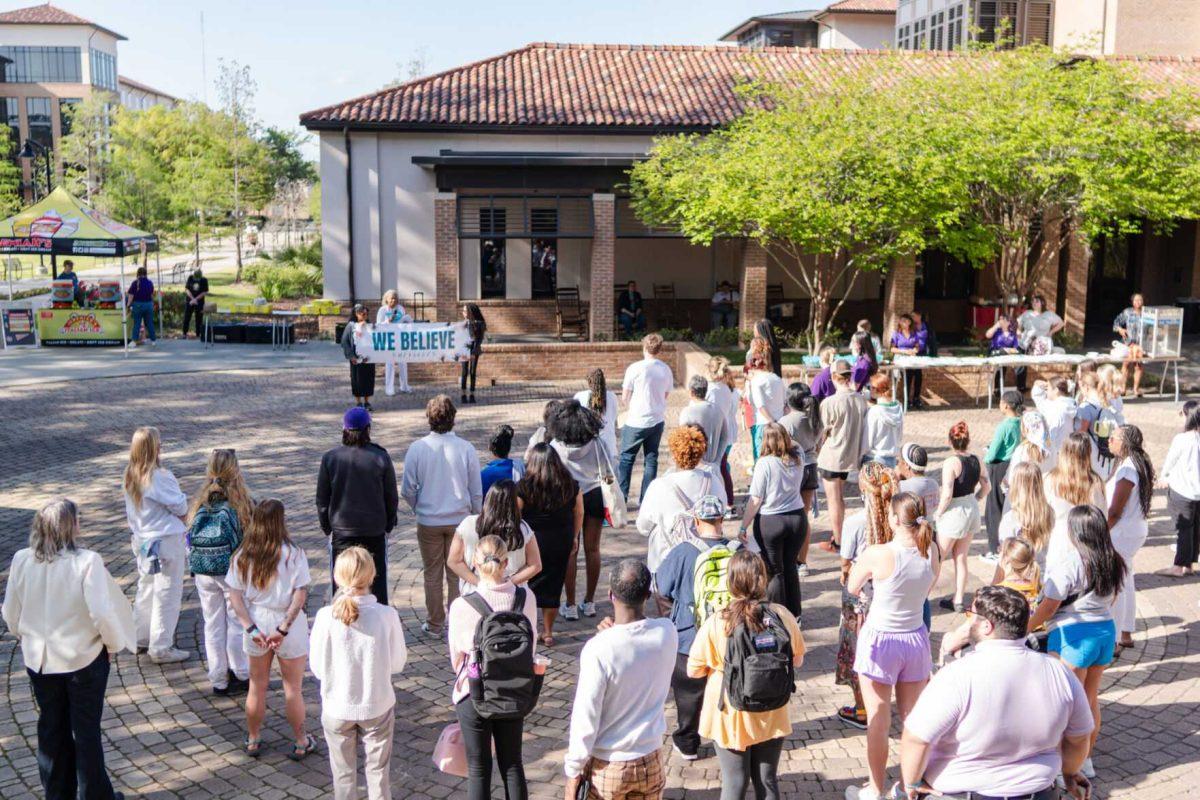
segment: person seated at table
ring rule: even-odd
[[[634,332],[643,333],[646,329],[646,323],[644,314],[642,297],[635,281],[629,281],[626,290],[618,296],[618,319],[625,337],[632,337]]]
[[[712,329],[737,326],[737,314],[740,301],[740,294],[729,281],[723,281],[719,284],[717,292],[713,296],[711,302]]]
[[[923,344],[915,329],[913,317],[909,314],[902,314],[897,321],[897,326],[891,337],[890,347],[893,357],[900,355],[914,356],[921,355]],[[919,384],[917,380],[921,370],[911,369],[905,371],[905,379],[907,391],[906,399],[912,408],[918,408],[922,405],[918,392]]]
[[[985,331],[984,336],[987,344],[989,356],[1020,354],[1019,340],[1012,321],[1006,314],[1000,313],[996,318],[994,324]],[[1014,367],[1013,372],[1017,390],[1024,393],[1026,389],[1026,369],[1022,367]],[[1003,382],[1002,377],[1004,367],[996,372],[994,380],[997,392],[1000,392]]]
[[[80,281],[75,271],[73,261],[68,259],[63,262],[63,269],[58,275],[58,280],[71,280],[73,285],[72,292],[73,301],[78,305],[82,306],[82,298],[80,290]]]
[[[1121,366],[1122,380],[1123,384],[1128,385],[1128,374],[1131,367],[1133,372],[1132,392],[1134,397],[1140,396],[1140,384],[1145,370],[1141,359],[1144,355],[1141,339],[1141,321],[1144,305],[1143,295],[1136,293],[1130,297],[1131,305],[1124,310],[1113,320],[1113,332],[1119,335],[1122,343],[1128,347],[1128,353]]]

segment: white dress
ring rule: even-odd
[[[1125,479],[1134,484],[1121,516],[1111,530],[1112,544],[1125,560],[1127,567],[1126,579],[1113,607],[1113,615],[1118,632],[1134,632],[1136,625],[1136,612],[1134,566],[1133,561],[1137,552],[1147,539],[1148,526],[1139,501],[1139,479],[1137,471],[1131,459],[1124,459],[1117,467],[1106,485],[1106,499],[1110,506],[1119,480]]]

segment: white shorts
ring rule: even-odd
[[[938,516],[936,523],[937,535],[952,539],[972,538],[980,530],[981,522],[979,507],[979,502],[973,494],[952,499],[945,512]]]
[[[306,613],[301,612],[294,621],[275,655],[281,659],[292,659],[307,656],[309,649],[309,636]],[[283,622],[286,612],[263,608],[254,608],[249,611],[253,621],[263,635],[269,635]],[[270,650],[258,646],[247,631],[244,635],[244,644],[247,655],[253,657],[260,657],[267,654]]]

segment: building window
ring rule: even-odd
[[[531,242],[531,297],[536,298],[552,298],[556,296],[558,256],[558,240],[554,237],[558,229],[558,214],[556,208],[530,208],[530,222],[531,232],[535,235]]]
[[[116,61],[116,57],[109,53],[95,49],[90,49],[91,85],[113,91],[118,91],[118,83]]]
[[[73,113],[71,109],[81,102],[81,98],[59,98],[60,136],[65,136],[70,133]]]
[[[975,287],[976,270],[941,251],[932,250],[923,252],[918,259],[915,286],[915,295],[916,299],[937,300],[965,300],[973,294]]]
[[[897,49],[909,49],[910,43],[910,25],[904,25],[899,28],[897,36]]]
[[[480,238],[480,297],[485,298],[504,298],[506,294],[506,241],[504,237],[507,226],[507,208],[479,208],[479,229],[481,236],[490,236],[494,238]]]
[[[929,37],[929,49],[939,51],[945,49],[944,27],[945,23],[945,12],[939,12],[931,17]]]
[[[53,147],[53,139],[51,109],[51,97],[27,97],[26,102],[26,112],[30,139],[48,148]]]
[[[927,46],[927,19],[922,19],[914,23],[914,28],[912,49],[917,50],[924,50]]]
[[[0,49],[0,82],[15,83],[81,83],[81,50],[77,47],[42,47],[4,46]]]
[[[1017,42],[1016,25],[1018,10],[1018,0],[981,0],[977,6],[977,18],[974,22],[978,29],[979,41],[987,43],[1001,42],[1005,47],[1012,47]]]
[[[1025,4],[1025,23],[1022,44],[1039,43],[1048,46],[1052,45],[1052,31],[1053,3],[1048,1],[1037,1],[1031,0]]]
[[[957,48],[963,44],[964,40],[963,36],[964,26],[964,5],[960,4],[947,9],[947,20],[946,43],[947,49],[952,50]]]

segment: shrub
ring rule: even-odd
[[[707,349],[721,349],[737,347],[740,343],[740,331],[736,328],[716,328],[698,336],[696,342]]]
[[[690,342],[695,340],[696,336],[695,332],[689,328],[661,328],[656,332],[667,342],[676,342],[685,341]]]
[[[257,273],[255,282],[262,297],[268,301],[313,297],[321,295],[323,291],[323,278],[321,270],[308,265],[264,265]]]

